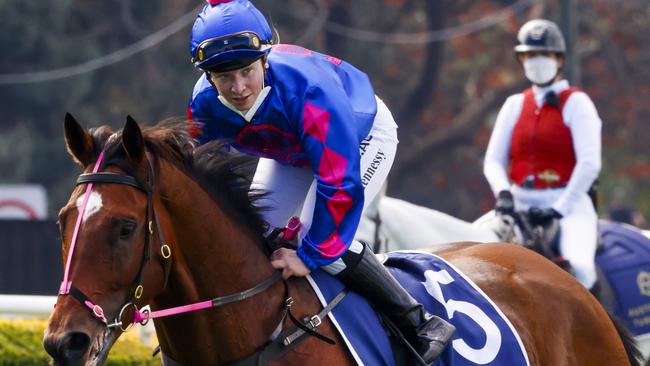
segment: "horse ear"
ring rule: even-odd
[[[129,115],[123,129],[122,138],[122,144],[130,161],[136,165],[140,163],[144,157],[145,151],[144,139],[140,129],[136,121]]]
[[[95,148],[93,139],[89,132],[77,122],[75,118],[70,113],[66,113],[64,124],[64,133],[66,146],[67,150],[74,160],[80,165],[84,167],[92,163],[95,157]]]

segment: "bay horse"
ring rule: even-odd
[[[137,308],[150,303],[152,314],[192,303],[183,310],[198,310],[154,319],[157,337],[168,365],[216,365],[233,364],[254,354],[277,330],[292,327],[292,321],[285,316],[288,292],[293,300],[291,311],[299,317],[319,313],[323,308],[305,278],[290,278],[287,282],[273,280],[279,274],[271,266],[263,240],[264,224],[254,201],[257,195],[248,193],[248,183],[238,172],[242,163],[218,145],[208,144],[196,148],[181,123],[165,123],[142,129],[129,117],[123,129],[115,134],[106,126],[88,132],[68,113],[65,120],[65,142],[70,154],[84,169],[68,202],[59,213],[64,269],[64,279],[44,337],[44,346],[56,365],[104,365],[110,349],[127,324],[144,320]],[[597,301],[571,276],[531,251],[509,244],[483,245],[462,242],[437,249],[437,253],[465,272],[501,309],[518,331],[532,365],[572,366],[579,365],[637,365],[629,338],[617,328]],[[348,365],[356,363],[329,318],[324,317],[317,333],[337,341],[336,345],[329,345],[312,336],[270,363],[276,365]],[[205,310],[216,303],[223,306]]]

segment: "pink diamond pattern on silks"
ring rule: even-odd
[[[330,213],[335,222],[336,226],[338,227],[343,218],[351,207],[353,202],[352,203],[352,199],[348,193],[342,190],[338,190],[331,199],[327,202],[327,206]]]
[[[200,124],[194,120],[191,107],[187,107],[188,123],[189,121],[188,131],[191,137],[194,138],[198,137],[202,132],[202,128]]]
[[[338,235],[337,231],[334,231],[330,236],[319,245],[319,249],[321,250],[321,254],[323,258],[338,258],[343,251],[347,250],[347,246],[346,246]]]
[[[306,133],[307,133],[318,140],[324,145],[326,141],[330,118],[330,113],[306,101],[303,111],[303,127]]]
[[[321,157],[318,169],[318,175],[327,183],[336,187],[340,187],[343,179],[348,161],[346,158],[340,155],[326,146],[324,146]]]

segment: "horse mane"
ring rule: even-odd
[[[243,155],[235,155],[229,151],[229,147],[224,141],[213,141],[200,146],[189,134],[186,119],[171,118],[161,121],[153,126],[141,128],[146,148],[153,156],[154,175],[159,179],[159,158],[169,162],[191,178],[233,217],[245,227],[250,228],[254,234],[261,238],[266,229],[261,213],[264,208],[254,205],[264,195],[261,191],[250,191],[251,173],[255,160]],[[105,144],[105,161],[104,166],[113,165],[132,175],[135,173],[127,160],[119,138],[108,138],[101,130],[92,134],[97,147]],[[173,200],[171,196],[162,199]],[[121,135],[120,130],[114,137]]]

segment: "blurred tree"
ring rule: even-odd
[[[389,193],[466,219],[474,219],[492,206],[493,199],[481,171],[482,159],[496,113],[507,96],[524,88],[527,84],[512,52],[516,31],[528,18],[545,17],[560,21],[559,3],[554,1],[504,0],[355,0],[252,0],[270,18],[284,43],[298,42],[307,47],[342,58],[369,73],[378,94],[391,107],[400,126],[400,143],[393,173],[389,179]],[[164,0],[107,2],[64,0],[55,2],[0,2],[0,95],[3,117],[0,121],[0,182],[34,182],[46,185],[53,215],[68,197],[79,169],[74,167],[63,148],[62,123],[65,112],[70,112],[89,127],[107,124],[118,130],[129,113],[141,123],[151,124],[170,116],[183,116],[192,87],[199,74],[190,64],[188,50],[189,25],[156,45],[103,68],[62,79],[30,83],[2,83],[3,75],[52,70],[93,61],[129,46],[162,29],[203,4],[201,0]],[[582,72],[582,87],[592,96],[603,120],[604,158],[600,193],[605,203],[617,185],[625,184],[631,199],[646,216],[650,218],[650,130],[643,125],[650,110],[650,57],[650,4],[645,0],[585,0],[577,3],[578,25],[577,52]]]

